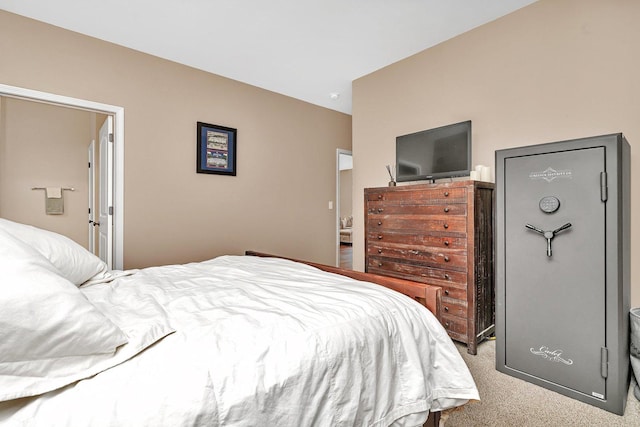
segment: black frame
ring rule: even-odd
[[[401,182],[425,180],[430,180],[434,182],[437,179],[469,176],[472,165],[472,124],[471,119],[467,121],[451,124],[396,137],[396,181]],[[442,135],[455,134],[465,133],[466,137],[466,149],[467,163],[466,168],[458,170],[449,170],[437,172],[433,171],[425,171],[408,174],[406,173],[401,175],[400,152],[400,147],[407,138],[415,138],[421,144],[426,143],[435,144],[441,147],[446,147],[447,143],[443,144]]]
[[[215,174],[236,176],[237,152],[237,129],[223,126],[210,124],[201,122],[197,122],[197,162],[196,169],[197,173]]]

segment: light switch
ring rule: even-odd
[[[329,210],[333,210],[333,201],[329,201],[328,204],[328,208]]]

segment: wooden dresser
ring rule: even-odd
[[[493,333],[495,313],[493,218],[494,214],[494,184],[480,181],[457,181],[447,183],[425,184],[365,189],[365,267],[367,272],[396,277],[439,286],[443,288],[442,307],[439,319],[453,339],[467,344],[469,354],[477,354],[477,343]]]

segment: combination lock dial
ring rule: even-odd
[[[547,196],[540,199],[539,206],[542,211],[546,213],[552,213],[558,210],[560,206],[560,202],[558,198],[553,196]]]

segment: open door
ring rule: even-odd
[[[113,207],[111,218],[111,238],[109,245],[113,248],[108,252],[112,253],[113,267],[117,269],[124,269],[123,253],[124,227],[124,218],[123,214],[124,208],[124,177],[123,173],[124,153],[124,108],[119,106],[100,103],[88,100],[80,99],[19,87],[11,86],[0,83],[0,96],[5,96],[37,102],[41,102],[65,108],[76,108],[110,116],[112,130],[114,137],[110,142],[113,157],[109,160],[112,164],[110,184],[112,190],[111,195],[112,203],[108,205]],[[99,251],[99,241],[94,241],[97,251]],[[98,221],[96,214],[93,221]],[[96,154],[99,148],[95,146]],[[95,166],[100,165],[96,162]]]
[[[113,268],[113,166],[113,117],[108,115],[99,132],[100,146],[99,213],[99,222],[94,224],[99,227],[99,245],[98,256],[107,264],[110,269]]]
[[[352,228],[342,229],[342,218],[352,217],[352,173],[353,165],[352,152],[344,149],[337,149],[336,168],[336,234],[336,265],[342,268],[352,269],[353,265]]]
[[[95,222],[95,140],[92,140],[88,148],[88,248],[91,253],[96,253],[95,236],[95,230],[94,226]]]

